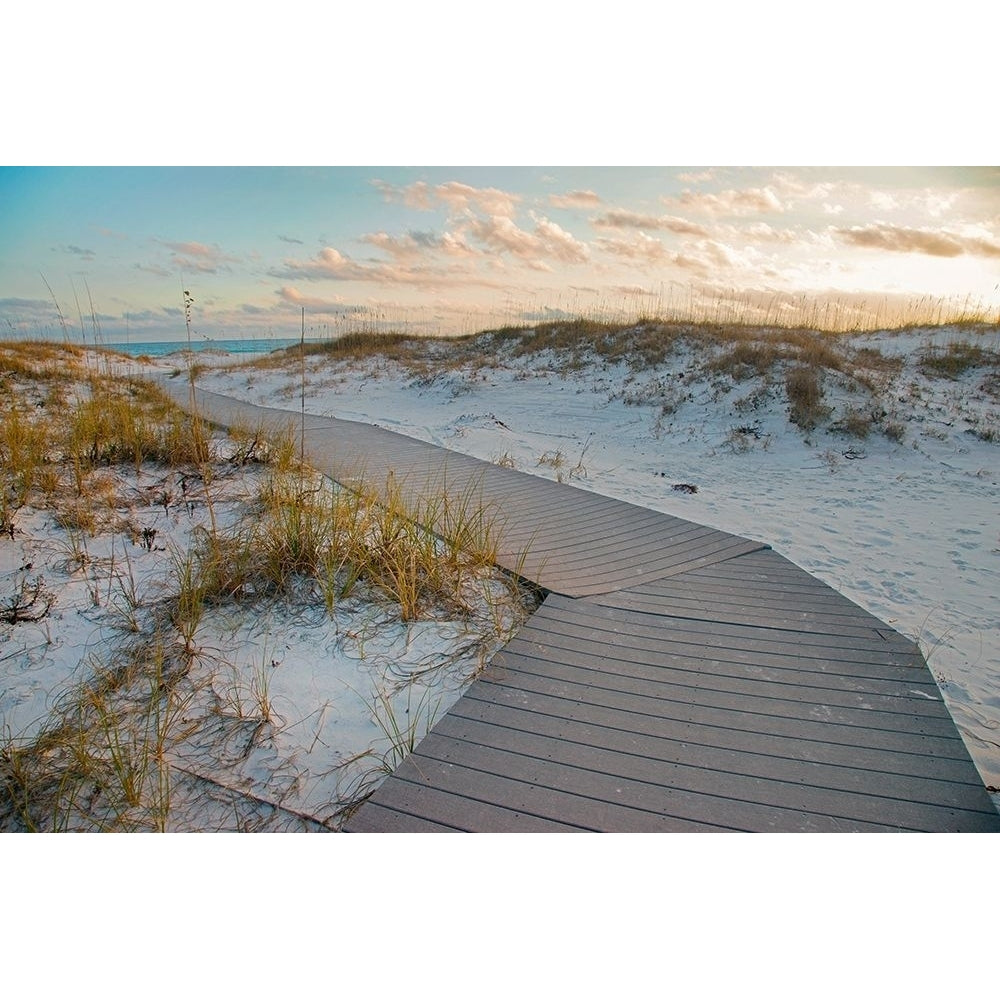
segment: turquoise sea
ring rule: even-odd
[[[228,339],[192,341],[189,348],[193,351],[215,351],[233,354],[264,354],[300,343],[299,338],[266,338],[262,339]],[[189,346],[186,341],[166,341],[162,342],[144,342],[110,343],[101,346],[135,357],[139,356],[160,357],[187,350]]]

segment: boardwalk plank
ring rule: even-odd
[[[637,663],[649,663],[683,672],[741,677],[751,675],[763,681],[842,689],[883,695],[908,693],[924,700],[941,701],[939,689],[928,672],[915,668],[919,665],[912,655],[904,657],[889,653],[879,662],[872,663],[838,659],[836,650],[820,650],[809,655],[780,654],[770,650],[763,656],[736,647],[673,640],[674,633],[661,626],[648,635],[606,627],[603,620],[587,617],[577,621],[564,612],[561,620],[541,619],[540,612],[511,641],[509,649],[515,650],[535,644],[555,643],[584,652],[609,648],[618,656]]]
[[[661,766],[661,774],[671,780],[664,785],[617,773],[612,755],[604,754],[598,770],[586,769],[576,761],[568,763],[532,756],[520,750],[510,751],[450,739],[431,732],[416,753],[423,769],[431,759],[443,768],[460,767],[463,774],[470,769],[483,777],[474,779],[486,783],[499,774],[518,781],[538,792],[571,792],[579,798],[579,817],[597,831],[614,830],[624,819],[637,830],[664,831],[693,823],[737,831],[786,831],[792,829],[834,832],[846,829],[845,820],[855,829],[892,830],[901,828],[897,822],[871,822],[788,806],[763,803],[725,793],[732,790],[719,781],[718,790],[690,789],[677,779],[679,766]],[[744,778],[741,791],[748,796],[760,792],[760,782]]]
[[[635,739],[650,737],[667,740],[684,746],[703,747],[886,773],[904,775],[920,779],[945,780],[966,786],[973,792],[981,791],[981,783],[964,756],[929,756],[925,753],[860,747],[850,743],[835,743],[828,739],[764,733],[635,712],[576,702],[567,703],[567,699],[501,686],[487,687],[476,684],[447,714],[505,723],[514,728],[556,727],[557,731],[573,731],[578,726],[593,732],[618,732]],[[970,801],[979,802],[978,798],[970,793]]]
[[[514,731],[449,717],[421,744],[420,755],[445,761],[458,760],[482,768],[491,766],[509,774],[511,769],[506,754],[527,758],[526,773],[569,786],[563,768],[574,768],[574,779],[591,794],[613,795],[614,801],[640,808],[659,807],[673,790],[719,799],[712,804],[718,817],[747,829],[759,828],[761,809],[810,815],[813,823],[823,816],[833,821],[833,829],[845,821],[909,830],[943,829],[976,824],[979,815],[961,805],[966,788],[941,782],[933,786],[912,781],[890,786],[878,775],[854,771],[842,789],[833,781],[818,785],[816,772],[810,781],[803,780],[803,767],[794,781],[774,773],[759,774],[734,755],[715,755],[715,762],[724,766],[712,767],[708,753],[693,762],[689,756],[649,757],[630,751]],[[916,797],[898,794],[902,789],[916,792]],[[803,816],[795,815],[794,826],[802,825]],[[699,804],[698,814],[705,815],[703,802]]]
[[[494,512],[501,550],[499,564],[550,591],[541,608],[411,754],[344,826],[347,830],[635,831],[782,830],[1000,830],[997,814],[917,646],[856,604],[757,541],[470,458],[385,429],[335,418],[305,418],[307,456],[321,471],[350,486],[401,490],[413,511],[443,491]],[[219,424],[238,420],[277,429],[297,425],[299,414],[262,408],[199,390],[199,405]],[[166,387],[185,406],[189,387],[175,382]]]
[[[508,658],[516,657],[522,668],[535,663],[551,677],[555,674],[546,667],[551,664],[559,675],[580,677],[582,683],[613,686],[620,690],[675,691],[691,698],[700,689],[716,695],[781,703],[795,702],[811,706],[818,704],[833,705],[868,712],[877,711],[937,719],[948,729],[952,723],[943,702],[897,688],[883,693],[861,690],[851,685],[834,683],[835,678],[829,678],[825,685],[799,683],[796,677],[787,674],[774,682],[756,671],[717,673],[679,660],[676,666],[665,662],[655,653],[641,653],[630,647],[610,646],[603,649],[558,638],[558,644],[528,642],[521,635],[510,642],[494,661],[499,676],[506,676]]]
[[[535,658],[503,652],[503,661],[495,663],[498,682],[515,684],[528,690],[556,693],[563,697],[653,715],[683,711],[714,714],[719,718],[730,718],[735,728],[754,727],[761,731],[777,724],[766,720],[780,720],[780,725],[795,728],[803,734],[816,736],[816,725],[839,733],[850,729],[856,741],[877,740],[879,745],[897,735],[907,738],[913,736],[960,741],[950,717],[879,711],[873,708],[853,708],[827,703],[716,691],[704,686],[634,681],[618,676],[614,685],[601,680],[600,671],[562,663],[555,659]]]
[[[521,733],[631,754],[665,762],[684,762],[713,769],[839,789],[845,791],[875,788],[881,793],[948,806],[969,807],[969,791],[978,787],[966,768],[948,760],[923,758],[880,752],[859,753],[854,749],[800,741],[763,741],[731,731],[681,730],[674,727],[658,727],[626,714],[606,718],[607,725],[590,719],[570,719],[542,711],[545,702],[530,702],[528,706],[503,704],[499,699],[464,698],[439,724],[442,733],[473,739],[473,734],[480,734],[479,742],[495,739],[515,739]],[[484,732],[510,735],[481,736]]]
[[[462,821],[468,830],[524,832],[573,828],[588,831],[627,829],[637,832],[661,832],[672,827],[668,819],[647,810],[626,807],[597,798],[539,784],[507,774],[498,774],[465,765],[425,757],[417,750],[401,765],[392,789],[397,800],[408,794],[416,809],[417,803],[426,802],[423,808],[429,812],[436,805],[454,808],[456,804],[424,797],[429,791],[462,799]],[[722,828],[712,824],[676,818],[673,828],[691,831]],[[363,811],[363,806],[354,820],[356,830]],[[412,767],[403,772],[406,762]],[[509,824],[500,829],[498,822]]]
[[[366,823],[374,826],[383,833],[465,832],[459,828],[426,819],[421,816],[391,808],[377,802],[366,802],[365,807]],[[351,830],[351,820],[345,824],[345,830]]]

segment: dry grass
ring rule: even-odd
[[[951,379],[957,379],[971,370],[984,369],[993,369],[992,376],[995,379],[1000,368],[1000,352],[995,351],[967,341],[957,341],[942,347],[929,347],[919,356],[919,365],[922,372],[929,377],[941,377]]]
[[[16,341],[0,344],[0,378],[18,377],[30,380],[49,382],[67,382],[85,372],[88,355],[82,348],[69,344],[60,344],[42,341]]]
[[[81,671],[82,683],[66,692],[36,735],[27,740],[0,732],[0,828],[24,830],[163,830],[169,827],[176,778],[187,774],[175,753],[200,725],[187,711],[199,692],[190,679],[194,664],[220,657],[217,673],[227,671],[223,653],[203,649],[200,634],[208,610],[223,606],[255,613],[275,600],[334,611],[342,601],[377,602],[388,620],[411,621],[423,617],[469,620],[471,643],[485,652],[503,639],[532,608],[535,597],[513,577],[487,572],[497,554],[496,520],[476,483],[407,504],[394,482],[378,488],[337,489],[297,465],[295,430],[265,436],[259,427],[235,427],[225,448],[212,441],[203,422],[184,416],[158,392],[84,371],[61,407],[38,406],[55,381],[36,370],[28,392],[23,375],[11,375],[7,401],[18,402],[0,428],[5,528],[13,535],[19,507],[48,508],[70,532],[66,555],[67,571],[93,575],[94,608],[105,605],[120,639],[109,653],[93,654]],[[86,538],[102,531],[126,532],[135,544],[142,533],[122,516],[115,469],[146,475],[151,468],[174,469],[174,462],[189,470],[179,481],[199,484],[183,491],[184,503],[210,503],[209,484],[247,466],[266,464],[271,471],[246,506],[246,516],[223,530],[215,521],[196,531],[189,551],[176,553],[169,595],[146,602],[127,570],[99,585]],[[229,698],[252,740],[262,740],[273,723],[266,665]],[[53,596],[38,576],[26,576],[0,607],[0,620],[11,628],[46,618]],[[147,500],[169,507],[183,501],[163,485]],[[142,543],[152,550],[156,533],[146,530]]]
[[[804,430],[812,429],[830,412],[823,404],[823,391],[820,372],[812,365],[797,365],[789,368],[786,373],[785,384],[789,405],[789,420]]]

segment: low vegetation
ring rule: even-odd
[[[943,347],[931,347],[924,351],[919,358],[919,366],[923,373],[928,376],[956,379],[972,370],[988,370],[994,379],[1000,371],[1000,352],[965,340],[954,342]]]
[[[473,484],[460,493],[442,492],[409,504],[394,483],[339,488],[298,463],[295,431],[266,435],[258,428],[239,426],[221,436],[196,417],[185,415],[151,387],[85,365],[76,351],[26,349],[20,362],[7,346],[0,357],[0,389],[7,414],[0,431],[0,493],[5,545],[24,539],[40,513],[50,515],[63,541],[62,555],[45,570],[88,590],[87,613],[111,640],[94,643],[56,699],[51,714],[26,733],[0,729],[0,830],[165,830],[175,828],[180,802],[224,799],[238,828],[275,828],[276,817],[308,830],[332,826],[371,789],[375,775],[406,752],[430,722],[427,713],[396,714],[394,692],[380,687],[369,701],[372,717],[386,735],[383,747],[363,750],[342,796],[322,818],[294,813],[278,774],[297,773],[294,760],[273,764],[275,786],[222,787],[218,771],[274,752],[276,735],[294,720],[281,719],[271,697],[272,657],[241,667],[208,620],[252,621],[268,614],[341,616],[369,608],[358,642],[373,642],[379,627],[439,620],[461,624],[464,635],[447,657],[482,667],[533,607],[538,597],[514,577],[496,570],[497,520]],[[13,656],[43,655],[59,646],[48,627],[61,599],[34,563],[23,562],[2,584],[0,624],[12,638],[28,627],[48,635],[35,655],[12,642]],[[179,542],[165,538],[148,515],[158,508],[186,526]],[[202,828],[234,828],[232,816],[203,806]],[[163,569],[152,581],[140,572],[138,550]],[[244,748],[232,758],[234,740]]]

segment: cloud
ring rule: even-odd
[[[463,284],[490,287],[501,287],[498,282],[484,277],[463,262],[449,264],[412,262],[400,259],[389,261],[358,261],[344,255],[334,248],[328,246],[308,260],[286,259],[282,268],[273,269],[268,273],[273,277],[293,279],[374,282],[388,285],[399,284],[436,288]]]
[[[218,249],[198,242],[176,242],[160,241],[166,246],[178,254],[191,257],[195,257],[209,259],[214,259],[218,253]]]
[[[520,228],[510,219],[503,216],[492,216],[487,219],[469,221],[468,228],[470,234],[490,248],[502,252],[508,252],[538,270],[551,270],[542,258],[550,257],[568,263],[582,263],[589,259],[589,251],[586,244],[578,240],[557,224],[546,218],[531,214],[536,227],[532,233]]]
[[[572,320],[576,318],[576,314],[567,311],[557,307],[552,307],[544,306],[540,309],[528,310],[522,310],[519,314],[520,319],[531,322],[548,322],[566,320]]]
[[[870,225],[845,228],[834,228],[833,233],[844,243],[861,248],[886,250],[892,252],[915,253],[938,257],[953,258],[965,254],[991,258],[1000,256],[1000,243],[987,238],[962,236],[941,230],[919,229],[895,226],[883,222]]]
[[[715,216],[735,216],[784,212],[784,207],[773,188],[769,186],[762,188],[751,188],[739,190],[728,190],[716,193],[684,191],[678,198],[662,198],[666,204],[678,204],[691,210],[702,211]]]
[[[94,259],[96,255],[95,251],[87,248],[83,248],[73,245],[69,245],[54,249],[58,249],[64,252],[72,254],[89,260]]]
[[[285,261],[284,266],[281,270],[272,272],[274,276],[282,277],[303,278],[310,280],[373,280],[369,268],[346,257],[333,247],[325,247],[316,256],[305,261],[290,259]]]
[[[211,246],[196,241],[178,242],[159,240],[158,242],[172,251],[170,262],[173,268],[181,271],[205,273],[217,273],[221,270],[228,271],[230,263],[237,263],[240,259],[224,253],[217,245]]]
[[[420,180],[402,188],[377,179],[371,183],[381,191],[386,201],[398,201],[411,208],[430,211],[437,204],[443,204],[457,214],[476,209],[489,215],[513,216],[521,199],[519,195],[494,188],[476,188],[454,180],[434,186]]]
[[[411,260],[438,251],[454,257],[469,256],[478,256],[479,252],[467,244],[460,233],[445,232],[439,237],[433,232],[412,230],[402,236],[393,236],[384,232],[362,235],[361,241],[380,249],[400,260]]]
[[[163,277],[170,277],[175,276],[175,272],[161,266],[153,264],[141,264],[137,262],[133,264],[133,268],[141,271]]]
[[[870,206],[881,211],[888,211],[896,209],[899,207],[895,197],[887,192],[875,190],[869,193],[869,202]]]
[[[975,256],[992,257],[1000,257],[1000,245],[995,241],[979,238],[963,238],[963,243],[967,248],[969,253]]]
[[[279,234],[277,238],[282,241],[287,243],[292,244],[304,245],[302,240]]]
[[[700,172],[687,172],[677,174],[677,179],[684,183],[690,183],[695,184],[709,181],[713,179],[714,175],[714,171],[710,169]]]
[[[664,215],[659,216],[647,215],[621,209],[609,211],[602,215],[591,219],[592,224],[600,228],[633,229],[656,231],[669,231],[679,235],[688,235],[706,237],[710,234],[705,227],[676,216]]]
[[[568,232],[547,218],[535,216],[532,212],[532,219],[536,222],[535,236],[541,240],[547,254],[569,263],[583,263],[589,259],[589,251],[586,244],[576,239]]]
[[[676,255],[667,249],[661,240],[650,236],[640,231],[629,239],[615,238],[600,238],[596,241],[598,246],[604,251],[629,260],[636,260],[650,263],[671,261]]]
[[[602,203],[601,197],[591,190],[577,190],[568,192],[562,195],[549,195],[549,202],[553,207],[566,209],[577,208],[593,208]]]
[[[15,297],[8,297],[0,299],[0,308],[29,308],[34,309],[47,308],[52,306],[51,300],[41,299],[31,299]]]
[[[756,222],[741,228],[729,227],[730,238],[741,238],[748,239],[753,242],[786,244],[787,245],[796,244],[804,241],[804,234],[791,229],[777,229],[764,222]]]
[[[324,298],[304,295],[292,286],[283,286],[275,293],[282,301],[298,307],[302,307],[321,312],[336,313],[358,311],[358,306],[346,305],[346,300],[339,296],[331,298]]]

